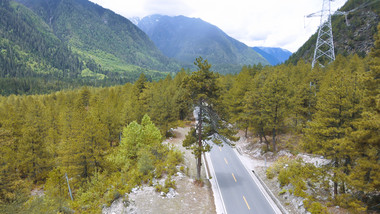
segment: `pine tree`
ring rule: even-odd
[[[289,95],[286,86],[287,79],[285,73],[281,67],[274,69],[266,79],[263,86],[262,93],[262,98],[264,106],[264,110],[262,116],[265,120],[266,123],[265,126],[272,131],[272,137],[273,151],[276,152],[276,146],[277,136],[280,130],[284,128],[284,121],[287,115],[288,103]]]
[[[316,99],[316,85],[313,85],[312,82],[316,83],[323,76],[323,72],[317,72],[315,68],[310,72],[310,64],[306,64],[303,60],[299,60],[296,66],[288,65],[288,71],[289,82],[286,84],[287,90],[289,93],[289,117],[293,119],[292,124],[287,124],[293,127],[297,132],[301,132],[303,128],[305,128],[307,121],[310,121],[315,111]]]
[[[121,86],[117,88],[112,88],[104,89],[97,95],[97,99],[94,103],[94,110],[96,110],[97,117],[100,119],[100,124],[106,126],[103,128],[107,129],[108,135],[107,140],[111,147],[119,143],[119,137],[122,130],[122,127],[125,123],[125,108],[124,110],[125,105],[128,101],[128,97],[122,96]]]
[[[66,182],[67,182],[65,178],[65,173],[63,173],[62,169],[58,168],[55,168],[49,172],[47,180],[45,184],[45,188],[44,188],[46,196],[44,198],[46,206],[48,206],[50,212],[63,212],[66,210],[64,209],[68,204],[67,202],[69,198],[68,191],[68,186]]]
[[[19,151],[22,156],[19,160],[20,164],[19,168],[22,175],[30,178],[36,183],[40,181],[45,179],[47,175],[47,171],[50,170],[50,156],[46,149],[46,142],[47,128],[46,124],[45,107],[40,100],[33,97],[29,97],[24,101],[27,102],[27,107],[25,113],[25,123],[22,129],[22,140],[19,146]]]
[[[227,128],[226,122],[222,120],[215,110],[220,94],[220,88],[217,82],[218,75],[210,70],[211,65],[200,57],[193,63],[198,67],[198,70],[192,73],[191,76],[187,77],[183,80],[183,87],[187,90],[192,101],[197,107],[197,122],[196,126],[197,142],[193,138],[194,131],[191,131],[183,145],[187,148],[193,150],[197,163],[197,180],[200,180],[201,168],[201,155],[205,152],[210,150],[210,145],[203,142],[205,140],[204,136],[207,135],[218,134],[222,139],[229,138],[232,140],[236,140],[233,136],[234,132]],[[215,143],[220,143],[219,141],[215,141]]]
[[[182,87],[181,86],[184,79],[188,76],[185,70],[183,69],[175,76],[173,81],[175,86],[175,93],[173,98],[177,107],[176,111],[177,117],[181,120],[183,120],[188,116],[191,103],[191,102],[188,96],[187,90]]]
[[[331,160],[331,171],[333,175],[332,179],[334,183],[334,196],[337,196],[339,184],[341,192],[345,193],[346,189],[346,181],[353,163],[353,157],[356,152],[354,143],[349,140],[348,134],[353,131],[353,122],[360,116],[361,108],[359,104],[362,93],[360,86],[360,81],[358,77],[363,74],[364,70],[350,70],[351,65],[342,57],[338,56],[335,62],[329,68],[320,86],[320,90],[317,94],[317,110],[312,119],[307,125],[309,127],[305,129],[305,146],[310,152],[322,155]]]
[[[157,83],[153,84],[151,88],[148,93],[150,93],[149,97],[151,97],[150,104],[148,112],[152,119],[162,132],[163,135],[166,135],[170,125],[178,119],[177,107],[175,101],[175,97],[176,89],[172,79],[170,75],[168,75],[165,80],[161,80]]]
[[[111,155],[109,159],[115,164],[116,164],[117,168],[123,172],[127,172],[131,166],[137,163],[139,159],[139,155],[146,155],[142,159],[146,158],[147,152],[153,155],[155,150],[156,152],[161,145],[161,139],[162,137],[159,130],[155,126],[147,115],[144,115],[141,125],[135,121],[131,122],[128,126],[123,128],[122,137],[119,147],[114,151]],[[140,160],[140,164],[144,162],[146,160]]]
[[[0,159],[0,208],[2,204],[15,202],[20,195],[28,193],[27,183],[20,178],[20,173],[18,172],[16,163],[14,158],[16,155],[14,149],[13,151],[14,145],[14,141],[10,131],[0,126],[0,152],[1,150]]]
[[[233,83],[232,87],[224,97],[223,101],[224,101],[223,105],[227,108],[230,116],[230,121],[236,125],[239,129],[245,130],[245,138],[247,135],[249,124],[249,116],[245,110],[244,112],[244,105],[245,101],[244,99],[252,83],[252,78],[250,74],[248,69],[242,70],[237,76]]]
[[[379,162],[380,158],[380,84],[380,33],[378,33],[375,42],[375,46],[370,53],[370,70],[363,75],[364,79],[364,99],[362,99],[363,111],[360,118],[355,121],[354,126],[357,130],[352,132],[351,135],[352,140],[356,145],[355,149],[356,159],[357,157],[355,168],[350,176],[351,184],[359,190],[364,192],[365,194],[377,191],[380,189],[380,166]],[[380,32],[380,23],[378,26],[378,32]]]
[[[131,117],[131,121],[141,121],[142,118],[147,111],[147,105],[148,103],[147,98],[148,98],[147,93],[144,94],[148,87],[148,84],[146,76],[142,72],[138,80],[134,83],[130,96],[130,106],[128,107],[131,112],[129,116]]]
[[[267,146],[268,151],[269,149],[269,142],[266,138],[266,136],[269,131],[266,126],[268,118],[264,114],[264,110],[265,104],[263,99],[263,85],[267,77],[268,73],[267,71],[262,71],[256,74],[244,98],[244,111],[248,116],[251,130],[260,137],[260,142],[263,142],[263,137]]]

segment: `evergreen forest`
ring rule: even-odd
[[[353,213],[379,212],[380,194],[380,24],[374,42],[374,48],[365,56],[356,54],[338,55],[335,61],[325,66],[312,69],[310,64],[300,59],[296,64],[284,64],[276,66],[249,65],[243,66],[239,74],[221,75],[212,71],[212,65],[200,57],[194,60],[199,69],[193,72],[182,69],[173,76],[167,73],[157,73],[156,77],[139,72],[135,72],[130,84],[126,79],[131,77],[108,73],[95,61],[72,50],[53,35],[46,26],[40,25],[38,32],[30,24],[31,17],[40,20],[31,13],[29,19],[23,16],[29,12],[24,12],[17,16],[17,11],[27,10],[23,7],[5,0],[0,0],[0,10],[2,14],[0,34],[5,36],[0,38],[0,63],[2,67],[0,75],[0,189],[0,213],[99,213],[104,205],[108,206],[118,198],[128,201],[128,195],[134,187],[144,184],[152,185],[159,191],[168,191],[168,187],[175,187],[172,177],[183,168],[183,157],[180,151],[162,142],[171,135],[171,128],[181,126],[193,119],[194,107],[200,108],[200,118],[216,127],[203,127],[206,133],[223,135],[233,140],[233,133],[241,129],[248,135],[256,136],[264,143],[263,152],[276,152],[287,150],[294,154],[306,153],[327,159],[327,164],[317,165],[306,163],[299,159],[281,158],[267,170],[267,178],[277,179],[284,191],[303,198],[305,206],[310,213],[328,213],[328,207],[339,206]],[[200,153],[207,151],[208,147],[197,147],[193,128],[183,145],[194,150],[195,157],[200,159]],[[165,185],[154,184],[153,179],[166,177]],[[44,191],[42,197],[32,193],[35,189]],[[203,117],[202,110],[216,117]],[[68,195],[68,182],[71,190]]]
[[[112,44],[118,48],[106,46],[110,39],[103,35],[96,35],[92,39],[103,45],[116,51],[123,47],[131,46],[135,49],[142,47],[151,51],[144,50],[144,53],[134,53],[134,57],[126,57],[127,53],[113,53],[102,49],[99,44],[95,45],[90,49],[80,41],[66,41],[68,35],[61,35],[68,31],[74,32],[74,29],[80,31],[82,22],[76,21],[77,27],[65,30],[66,25],[62,26],[52,26],[32,10],[17,2],[6,0],[0,0],[0,67],[0,95],[23,94],[34,94],[49,93],[65,89],[73,89],[84,85],[96,87],[118,85],[136,81],[141,73],[145,73],[149,81],[161,79],[177,68],[171,61],[158,53],[153,44],[144,34],[135,27],[130,38],[122,44]],[[89,29],[85,32],[81,31],[71,37],[80,37],[89,42],[85,35],[93,35],[91,31],[108,32],[112,31],[99,27],[99,23],[93,21],[87,25],[96,29]],[[129,32],[125,29],[127,19],[122,19],[114,14],[105,14],[108,16],[118,20],[123,27],[117,26],[108,26],[114,31]],[[65,14],[70,14],[70,7],[67,5],[56,12],[66,18]],[[56,20],[60,24],[74,22],[71,20]],[[50,8],[39,8],[39,11],[47,10]],[[93,11],[100,8],[91,6]],[[85,17],[89,20],[93,20],[93,17]],[[72,4],[79,3],[73,0]],[[95,16],[94,11],[90,15]],[[128,21],[128,25],[134,25]]]

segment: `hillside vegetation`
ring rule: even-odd
[[[136,81],[141,73],[145,73],[150,80],[156,80],[164,78],[169,72],[178,72],[179,66],[160,53],[154,45],[145,34],[126,19],[87,1],[61,1],[57,0],[41,1],[21,1],[27,5],[31,4],[36,13],[21,4],[6,0],[1,0],[0,47],[1,52],[0,59],[0,94],[4,95],[17,94],[24,94],[47,93],[67,88],[73,88],[85,85],[100,86],[106,86]],[[106,25],[107,20],[113,25]]]
[[[91,43],[78,38],[80,30],[70,28],[71,23],[67,21],[64,33],[57,34],[60,28],[55,29],[46,18],[42,7],[40,16],[19,3],[0,0],[0,49],[0,90],[5,96],[0,95],[0,213],[99,213],[103,207],[120,198],[128,205],[128,195],[134,187],[146,184],[161,192],[176,187],[173,178],[178,170],[184,170],[182,153],[162,142],[164,138],[172,135],[171,128],[179,126],[192,117],[195,107],[199,107],[198,117],[203,119],[197,129],[205,131],[196,133],[192,128],[182,145],[193,150],[195,157],[201,159],[199,155],[211,148],[202,142],[202,134],[220,134],[234,141],[233,133],[238,130],[250,131],[264,143],[263,151],[276,153],[284,149],[294,154],[303,153],[318,155],[326,164],[309,164],[302,161],[288,158],[281,159],[266,171],[269,179],[277,179],[283,191],[301,198],[306,209],[312,213],[327,213],[330,207],[339,207],[353,213],[380,212],[380,24],[377,31],[372,50],[366,55],[354,54],[338,55],[335,61],[323,67],[316,66],[312,70],[310,64],[301,59],[294,63],[271,66],[256,65],[243,67],[239,74],[220,75],[209,62],[201,57],[194,59],[198,69],[191,73],[183,69],[173,77],[169,74],[157,81],[149,81],[164,74],[140,68],[151,75],[133,72],[137,77],[135,82],[111,87],[84,87],[50,93],[46,92],[87,84],[92,85],[121,83],[133,78],[127,72],[106,71],[95,56],[90,56]],[[36,0],[45,8],[65,8],[61,15],[75,7],[81,8],[88,1],[80,0],[44,1]],[[45,92],[41,95],[7,95],[13,93],[34,93]],[[106,13],[105,9],[92,5],[95,12]],[[68,195],[68,181],[74,197]],[[165,179],[165,184],[159,184],[157,179]],[[281,140],[280,135],[286,135],[288,140]]]
[[[380,20],[380,2],[372,0],[348,0],[344,6],[338,11],[349,11],[358,8],[347,16],[348,26],[345,20],[345,16],[340,15],[336,16],[332,16],[332,28],[334,40],[335,54],[347,56],[351,54],[357,54],[363,57],[369,53],[374,43],[374,37],[377,33],[377,29],[376,27]],[[308,62],[312,62],[317,36],[317,31],[311,38],[292,55],[287,62],[295,64],[302,59]]]
[[[57,36],[75,50],[87,56],[92,57],[105,68],[113,72],[130,71],[136,69],[137,66],[143,69],[149,69],[163,71],[178,71],[180,67],[170,60],[161,53],[150,40],[147,35],[127,19],[109,10],[103,8],[87,0],[51,0],[47,1],[41,0],[17,0],[30,8],[37,14],[42,17],[45,22],[49,24]],[[117,66],[124,68],[121,71]]]
[[[155,186],[160,192],[176,186],[170,178],[179,170],[175,167],[182,162],[182,154],[169,146],[161,143],[170,127],[176,126],[178,120],[183,119],[190,110],[185,98],[185,91],[180,89],[182,79],[187,75],[182,71],[173,80],[169,76],[164,80],[150,84],[143,74],[134,85],[130,84],[108,88],[85,88],[46,95],[14,96],[0,97],[0,149],[2,153],[0,160],[0,213],[43,213],[72,212],[99,213],[103,204],[110,204],[136,186],[146,182]],[[43,188],[44,196],[30,196],[31,188]],[[69,179],[74,201],[70,199],[65,178],[66,173]],[[152,181],[164,176],[168,178],[163,186]],[[123,200],[128,201],[127,197]]]
[[[374,47],[367,58],[361,58],[357,55],[351,55],[347,57],[340,56],[332,63],[324,68],[317,67],[311,70],[311,65],[301,60],[295,65],[283,65],[272,67],[246,67],[231,81],[226,76],[225,81],[229,89],[223,100],[230,121],[237,125],[240,129],[250,130],[266,144],[262,151],[277,152],[279,148],[287,150],[294,154],[303,153],[318,155],[326,160],[327,164],[314,165],[305,163],[301,160],[287,159],[281,159],[267,171],[268,178],[277,178],[283,191],[304,198],[303,203],[310,213],[326,213],[328,207],[338,206],[354,213],[370,210],[379,211],[380,165],[379,161],[380,155],[380,82],[380,36],[378,33]],[[279,141],[280,134],[291,136],[289,140]]]
[[[181,160],[181,154],[159,143],[169,129],[188,116],[193,109],[191,97],[195,95],[187,86],[189,80],[196,79],[199,71],[191,75],[181,70],[173,80],[169,75],[165,80],[149,83],[143,74],[136,83],[107,88],[83,88],[79,90],[52,93],[48,95],[0,97],[0,148],[2,152],[0,181],[0,211],[6,213],[38,213],[42,210],[47,213],[77,211],[97,214],[103,204],[108,205],[114,200],[130,192],[132,187],[146,183],[153,185],[152,179],[168,174],[167,186],[173,186],[170,180]],[[328,207],[337,206],[356,212],[367,210],[378,210],[380,184],[379,143],[380,117],[379,100],[380,36],[378,36],[374,48],[368,57],[360,58],[357,54],[346,57],[340,56],[332,63],[324,68],[317,67],[310,71],[311,65],[302,61],[295,65],[282,65],[273,67],[245,66],[238,75],[220,76],[208,70],[209,77],[199,81],[199,85],[212,81],[214,87],[200,97],[205,100],[212,99],[212,107],[218,110],[220,122],[227,121],[238,129],[249,130],[266,143],[264,150],[275,152],[285,148],[293,153],[305,152],[323,156],[329,164],[315,166],[296,160],[282,159],[266,172],[269,178],[277,178],[284,190],[299,197],[303,197],[305,206],[311,213],[325,213]],[[69,176],[74,198],[73,202],[68,196],[64,176],[66,172]],[[30,196],[30,190],[43,187],[44,196]],[[289,142],[280,141],[278,135],[290,134]]]

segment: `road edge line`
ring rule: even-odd
[[[242,155],[238,152],[236,148],[232,148],[240,160],[244,167],[247,171],[256,184],[258,184],[258,186],[260,190],[263,194],[266,199],[270,202],[270,204],[276,213],[283,214],[289,214],[288,212],[282,205],[279,201],[273,194],[270,190],[266,185],[258,176],[253,170],[249,170],[242,159],[241,158]]]
[[[210,157],[210,153],[206,151],[205,156],[205,163],[207,160],[209,166],[210,174],[212,174],[211,179],[209,178],[214,195],[214,201],[217,213],[218,213],[218,210],[220,211],[220,214],[227,214],[226,208],[225,205],[222,194],[221,193],[217,179],[212,162]],[[216,193],[216,190],[214,189],[217,189],[217,193],[219,193],[219,198],[221,202],[222,207],[221,209],[219,206],[219,210],[216,201],[217,201],[217,197],[215,197]],[[212,181],[213,179],[215,182],[215,183]]]

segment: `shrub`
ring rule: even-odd
[[[286,193],[287,191],[284,187],[278,194],[278,195],[282,195]]]
[[[308,199],[304,200],[305,209],[306,208],[310,213],[315,214],[326,214],[328,213],[326,207],[322,205],[322,204],[318,202],[314,202],[309,199]]]
[[[153,157],[146,151],[142,151],[140,155],[139,156],[137,164],[139,170],[143,175],[147,175],[148,173],[154,169],[153,161]]]
[[[164,188],[161,184],[157,184],[155,187],[156,192],[164,192],[166,195],[169,191],[169,189],[165,187]]]
[[[349,194],[341,194],[336,196],[334,201],[336,205],[340,206],[341,207],[346,208],[352,211],[353,212],[357,212],[366,211],[366,208],[364,204],[360,201],[356,199],[353,195]]]
[[[176,189],[176,182],[173,180],[172,180],[170,176],[165,180],[165,188],[171,188]]]

